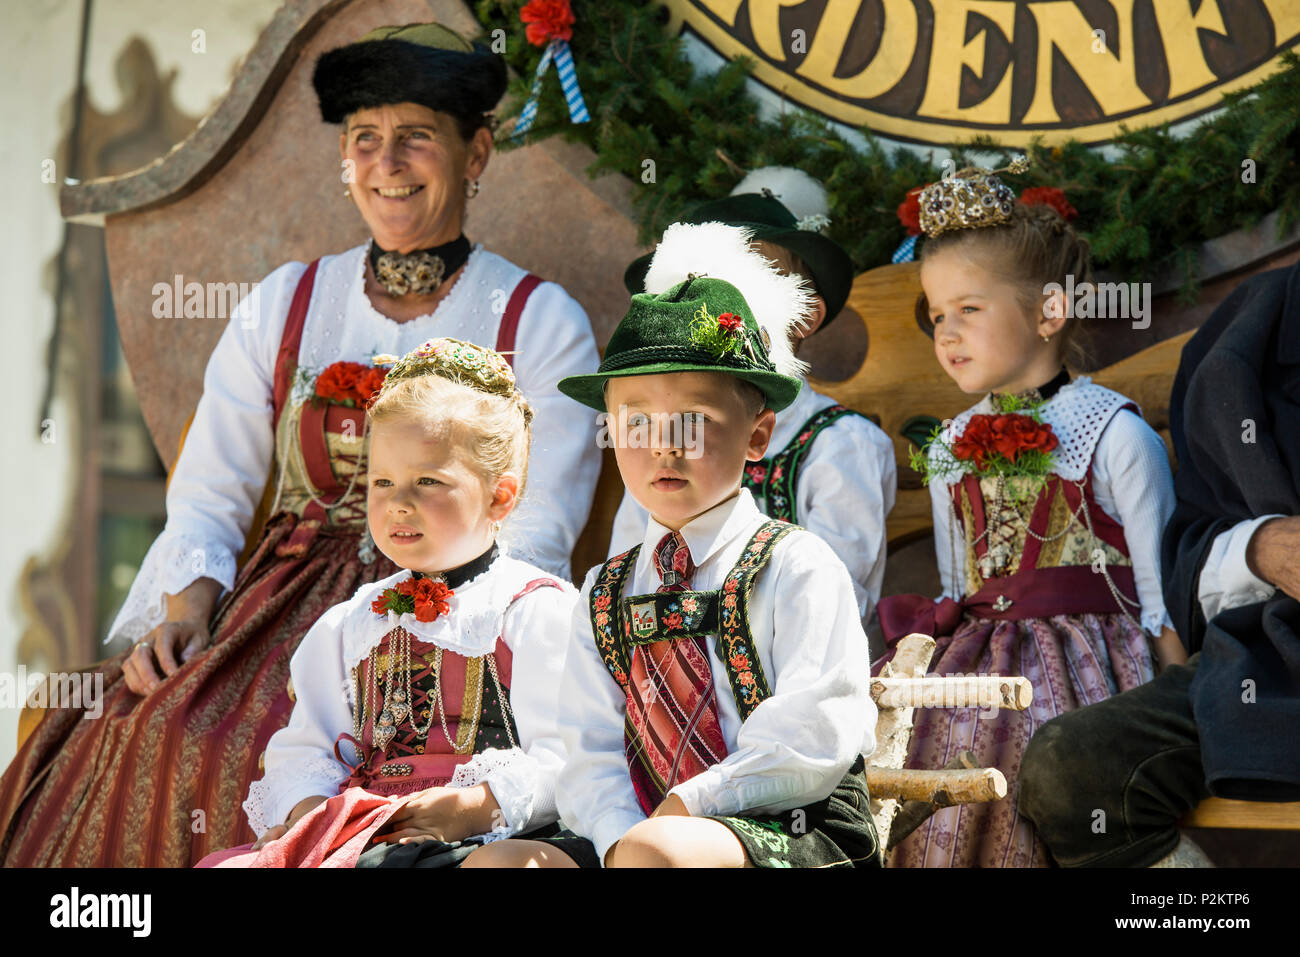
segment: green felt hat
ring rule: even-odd
[[[836,317],[845,305],[853,282],[853,264],[848,254],[836,243],[816,230],[799,228],[798,221],[785,205],[768,193],[744,193],[701,203],[689,209],[678,221],[695,224],[719,222],[752,230],[753,239],[769,242],[794,252],[807,265],[818,293],[826,303],[827,312],[823,327]],[[630,293],[642,292],[653,253],[649,253],[635,259],[625,270],[624,283]]]
[[[762,391],[770,408],[778,412],[794,401],[800,390],[802,380],[778,373],[768,354],[766,338],[742,295],[734,286],[722,280],[706,276],[689,278],[661,294],[633,294],[628,310],[611,337],[597,373],[565,377],[557,384],[562,393],[598,411],[606,411],[603,388],[610,378],[680,372],[720,372],[750,383]]]

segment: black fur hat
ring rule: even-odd
[[[351,44],[330,50],[319,57],[312,77],[324,122],[336,125],[358,110],[410,101],[454,116],[472,128],[481,124],[483,115],[497,106],[508,84],[505,62],[481,43],[471,43],[453,31],[434,22],[377,28]]]

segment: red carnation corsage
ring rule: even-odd
[[[368,408],[381,388],[387,373],[385,369],[372,367],[361,363],[345,361],[338,361],[325,368],[316,379],[314,394],[316,399],[355,408]]]
[[[455,593],[444,582],[426,577],[416,578],[412,576],[383,591],[379,597],[372,602],[372,610],[382,617],[391,611],[398,614],[411,613],[420,622],[431,622],[441,615],[447,614],[451,608],[447,599]]]
[[[985,471],[994,456],[1000,456],[1012,464],[1017,463],[1025,452],[1038,451],[1050,453],[1060,444],[1050,425],[1036,421],[1028,415],[1010,413],[1006,414],[980,414],[972,416],[962,434],[952,445],[952,455],[959,460],[973,460],[977,470]]]

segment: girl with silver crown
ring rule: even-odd
[[[1091,281],[1088,246],[1049,205],[1025,206],[991,171],[966,170],[925,188],[920,199],[923,246],[917,320],[933,334],[936,359],[963,392],[984,397],[938,430],[916,463],[927,479],[932,496],[936,552],[944,594],[936,603],[923,596],[887,596],[878,607],[888,650],[875,669],[893,656],[893,642],[913,631],[936,636],[931,672],[940,675],[1024,675],[1033,683],[1033,702],[1026,711],[1000,710],[990,717],[974,707],[917,711],[907,767],[940,768],[962,751],[972,750],[979,766],[997,767],[1010,783],[1006,800],[942,809],[895,847],[892,866],[1050,866],[1053,859],[1016,807],[1018,765],[1031,734],[1050,718],[1150,681],[1156,669],[1186,657],[1163,604],[1159,537],[1175,503],[1171,470],[1163,442],[1128,398],[1068,372],[1065,364],[1077,356],[1081,320],[1060,292],[1070,276],[1079,284]]]

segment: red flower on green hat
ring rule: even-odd
[[[739,316],[733,313],[722,313],[718,318],[718,324],[721,330],[733,335],[739,333],[743,328],[743,319]]]
[[[568,0],[531,0],[521,9],[520,20],[526,24],[526,36],[529,42],[537,46],[545,46],[553,39],[568,41],[572,36],[572,26],[575,20]]]

